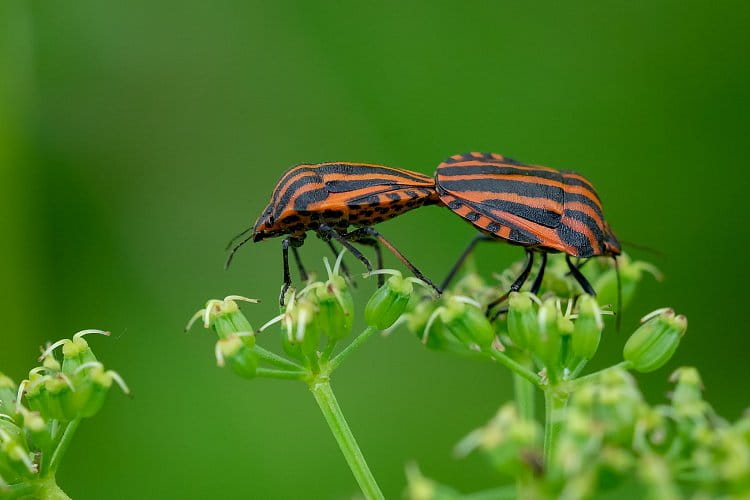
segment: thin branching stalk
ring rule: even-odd
[[[329,382],[325,380],[316,380],[310,385],[310,389],[314,396],[348,464],[366,499],[383,499],[384,497],[370,470],[339,406]]]

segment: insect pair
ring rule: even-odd
[[[237,250],[246,243],[284,235],[282,246],[284,270],[284,282],[280,298],[281,305],[291,284],[288,253],[291,248],[302,279],[307,280],[307,273],[299,257],[298,249],[303,243],[308,231],[314,231],[338,254],[334,241],[342,245],[371,271],[373,266],[354,244],[375,248],[378,268],[382,267],[382,244],[416,275],[440,293],[450,282],[478,242],[502,240],[526,248],[526,266],[508,291],[519,291],[530,275],[536,252],[541,254],[541,265],[532,285],[532,292],[537,292],[541,285],[548,253],[565,252],[570,272],[587,294],[595,295],[594,290],[570,257],[618,256],[621,252],[620,245],[604,219],[601,202],[590,182],[582,176],[570,171],[559,171],[547,167],[526,165],[501,155],[489,153],[469,153],[452,156],[439,165],[434,178],[406,170],[376,165],[343,162],[297,165],[284,174],[274,189],[270,202],[254,225],[233,239],[230,246],[244,236],[231,250],[227,266]],[[481,233],[470,242],[439,287],[430,280],[372,226],[418,207],[433,204],[445,206],[475,226]],[[488,313],[507,298],[506,294],[488,305]]]

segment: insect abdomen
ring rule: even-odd
[[[590,256],[602,254],[607,230],[601,210],[601,203],[591,184],[583,177],[573,172],[556,170],[546,167],[526,165],[498,154],[488,153],[469,153],[452,156],[437,168],[436,183],[441,201],[453,211],[485,232],[519,245],[540,248],[550,251],[561,251],[574,256]]]

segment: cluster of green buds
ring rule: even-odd
[[[558,444],[549,462],[542,464],[538,461],[542,451],[537,424],[519,417],[512,404],[505,405],[487,425],[473,432],[457,446],[462,455],[475,449],[485,456],[498,472],[520,480],[521,485],[502,490],[526,498],[586,499],[612,495],[619,498],[631,497],[676,500],[689,493],[692,498],[747,498],[750,493],[750,414],[733,423],[719,417],[702,397],[702,380],[694,367],[684,367],[675,371],[671,378],[675,385],[669,404],[652,406],[647,404],[637,387],[634,378],[623,368],[611,368],[594,377],[580,380],[580,385],[572,394],[562,421]],[[409,474],[408,498],[428,500],[469,498],[420,475]],[[473,494],[478,498],[500,498],[501,489]],[[516,487],[523,487],[524,494],[520,494]]]
[[[537,370],[542,375],[541,384],[554,385],[577,378],[597,352],[605,325],[603,317],[611,312],[601,307],[593,296],[586,295],[564,300],[554,297],[542,300],[529,292],[512,292],[509,296],[507,317],[493,326],[486,317],[480,303],[466,296],[446,294],[438,304],[425,301],[418,302],[411,311],[407,323],[426,345],[435,349],[454,352],[473,351],[487,354],[500,361],[507,357],[527,364],[530,359]],[[644,317],[643,323],[628,340],[624,349],[624,358],[630,367],[641,372],[652,371],[664,365],[673,355],[687,327],[685,316],[677,315],[670,309],[660,309]]]
[[[91,334],[110,335],[103,330],[84,330],[77,333],[70,339],[63,339],[48,346],[39,358],[41,365],[31,369],[27,378],[17,385],[7,376],[0,374],[0,497],[5,489],[9,494],[31,494],[46,488],[55,487],[54,474],[79,422],[83,419],[91,418],[100,411],[113,384],[117,383],[125,393],[129,393],[128,387],[116,372],[106,369],[94,354],[84,336]],[[55,356],[55,352],[59,347],[62,352],[61,359]]]
[[[310,282],[299,292],[291,289],[279,314],[261,326],[257,331],[259,335],[278,324],[281,329],[281,345],[286,358],[265,349],[256,343],[256,332],[238,306],[238,302],[258,303],[257,300],[237,295],[230,295],[221,300],[209,300],[204,307],[195,314],[187,325],[187,331],[199,320],[205,328],[215,331],[218,338],[215,349],[217,365],[228,367],[237,374],[245,378],[263,377],[301,379],[310,382],[320,374],[330,372],[341,360],[332,360],[332,355],[338,344],[352,333],[355,317],[355,309],[349,281],[341,275],[343,251],[332,268],[324,258],[328,280]],[[363,313],[368,326],[365,337],[393,326],[401,316],[413,294],[413,287],[419,280],[403,277],[397,271],[383,270],[371,274],[391,274],[390,278],[372,295]]]
[[[330,383],[331,374],[345,359],[375,333],[386,333],[397,326],[409,303],[417,298],[414,292],[415,285],[428,286],[417,278],[405,278],[397,271],[379,270],[364,276],[390,275],[370,298],[364,309],[365,329],[337,353],[336,349],[340,343],[351,335],[355,320],[355,309],[349,280],[341,276],[343,251],[332,268],[324,258],[328,280],[310,282],[301,290],[290,289],[280,313],[258,329],[259,336],[278,323],[281,330],[281,342],[284,355],[277,354],[258,345],[255,331],[238,306],[238,302],[256,303],[256,300],[232,294],[222,300],[209,300],[204,308],[195,313],[187,326],[187,331],[199,320],[206,329],[212,329],[218,337],[215,350],[217,362],[220,366],[227,365],[235,373],[245,378],[259,377],[296,380],[306,383],[322,412],[366,498],[382,498],[382,494],[367,466],[333,393]]]
[[[328,276],[326,281],[312,282],[298,292],[292,292],[288,297],[286,306],[280,314],[263,325],[260,329],[261,333],[274,324],[280,323],[282,331],[282,346],[285,353],[291,358],[313,372],[319,372],[321,358],[328,358],[337,344],[351,334],[353,328],[355,312],[349,282],[340,274],[343,251],[331,268],[326,258],[324,261]]]

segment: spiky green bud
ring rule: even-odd
[[[219,365],[228,364],[231,370],[241,377],[250,379],[255,377],[258,364],[257,355],[254,354],[251,348],[247,347],[239,335],[235,334],[218,340],[216,347],[217,359]]]
[[[405,311],[413,292],[413,286],[412,282],[404,278],[399,274],[390,277],[370,298],[365,308],[365,319],[367,324],[380,330],[384,330],[392,326]]]
[[[623,352],[624,359],[630,363],[634,369],[640,372],[651,372],[666,364],[673,355],[687,329],[687,318],[682,315],[675,315],[673,309],[657,310],[644,318],[644,322],[631,336],[626,343]]]
[[[515,346],[521,349],[527,349],[531,346],[531,341],[538,333],[538,321],[536,307],[532,299],[533,295],[528,292],[511,292],[509,299],[509,308],[507,322],[508,335]]]
[[[574,327],[571,334],[570,351],[573,358],[572,365],[576,365],[578,361],[583,360],[588,361],[594,356],[598,348],[603,328],[603,324],[601,311],[595,298],[588,295],[584,295],[579,298],[578,307],[578,316],[574,323]]]

